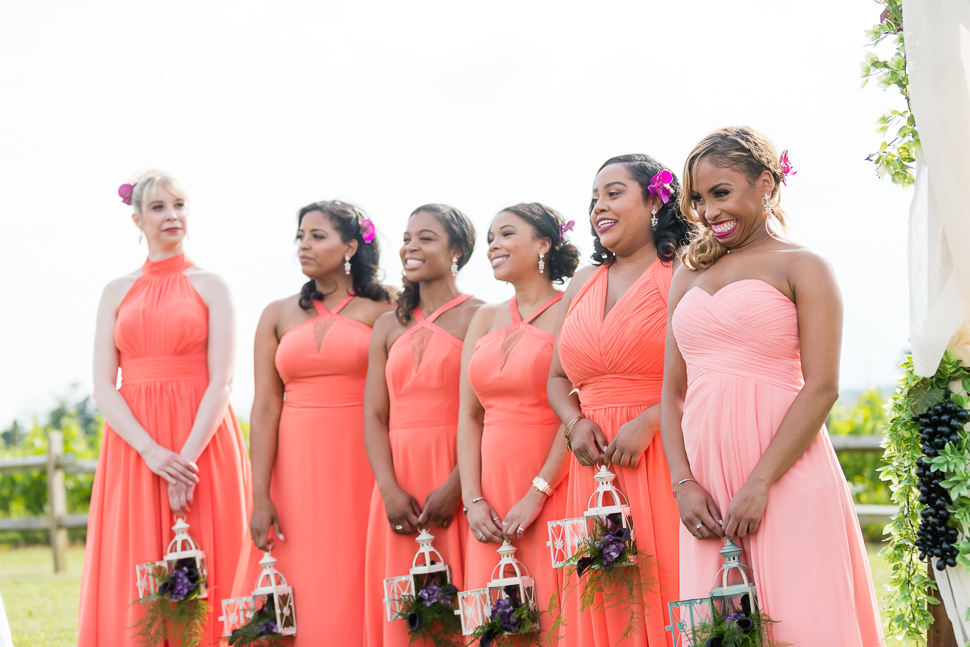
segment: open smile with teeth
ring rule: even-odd
[[[426,262],[418,259],[409,258],[405,260],[405,269],[413,269],[421,266]]]
[[[733,231],[737,225],[737,221],[732,220],[716,223],[712,223],[711,227],[715,235],[720,236],[726,235]]]
[[[618,223],[618,221],[614,219],[604,218],[597,221],[597,228],[602,231],[609,228]]]
[[[491,265],[493,268],[498,266],[504,263],[509,259],[508,255],[501,256],[495,257],[491,260]]]

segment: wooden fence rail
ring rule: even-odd
[[[88,523],[88,514],[66,514],[66,503],[65,474],[95,473],[98,461],[77,459],[73,454],[65,454],[63,450],[63,434],[57,430],[49,433],[48,454],[44,455],[0,459],[0,474],[40,470],[47,470],[49,516],[42,517],[0,518],[0,531],[28,531],[49,530],[55,572],[63,572],[66,568],[67,528],[85,528]],[[882,435],[852,436],[829,436],[836,452],[881,452]],[[886,521],[896,512],[896,505],[869,505],[857,504],[855,508],[861,523]]]

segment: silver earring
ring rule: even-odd
[[[457,256],[453,256],[453,259],[451,267],[451,272],[452,276],[456,276],[458,272],[458,260]]]
[[[656,229],[658,224],[657,211],[656,209],[653,209],[652,212],[651,224],[653,229],[655,230]]]
[[[139,235],[139,244],[141,244],[143,240],[143,235],[141,232]]]
[[[770,202],[770,198],[768,194],[764,194],[763,199],[763,205],[766,216],[766,218],[772,218],[773,214],[772,208]]]
[[[345,275],[350,275],[351,273],[351,268],[350,257],[348,253],[345,257],[344,269]]]
[[[545,254],[541,253],[540,252],[539,257],[538,266],[540,274],[544,273],[545,264],[543,259]]]

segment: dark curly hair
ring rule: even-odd
[[[443,226],[448,236],[450,245],[458,249],[459,256],[456,264],[460,270],[468,262],[474,250],[476,232],[472,221],[463,213],[457,209],[448,205],[432,203],[420,206],[411,213],[409,218],[420,212],[426,212],[435,216]],[[414,309],[419,305],[419,284],[411,282],[404,277],[402,291],[399,295],[397,301],[396,315],[401,325],[406,325],[412,319]]]
[[[579,251],[574,245],[564,238],[564,233],[562,229],[565,223],[564,219],[556,210],[539,203],[521,203],[504,209],[501,211],[512,213],[529,223],[534,229],[536,238],[549,238],[553,242],[546,263],[549,278],[554,283],[562,284],[566,278],[572,277],[579,263]]]
[[[357,251],[350,259],[352,287],[355,294],[374,301],[391,302],[390,292],[378,280],[380,250],[376,237],[368,244],[362,239],[361,222],[367,216],[359,208],[352,204],[337,200],[314,202],[298,211],[298,228],[302,223],[303,218],[309,213],[317,211],[327,216],[343,242],[347,243],[356,239],[358,243]],[[299,306],[305,310],[313,310],[313,300],[321,301],[327,296],[318,290],[314,279],[310,279],[302,288],[299,300]]]
[[[673,179],[670,185],[672,192],[669,201],[657,211],[658,224],[652,234],[658,257],[662,262],[669,263],[675,258],[678,249],[688,243],[689,223],[681,212],[680,201],[681,187],[677,176],[671,171]],[[630,154],[610,158],[599,168],[598,173],[611,164],[623,164],[640,187],[645,202],[651,197],[648,188],[654,175],[667,168],[652,157],[644,154]],[[594,265],[611,265],[615,260],[615,254],[602,245],[595,228],[591,226],[594,242],[594,252],[591,256],[591,260]],[[591,215],[595,203],[591,202],[589,211]]]

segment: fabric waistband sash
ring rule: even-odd
[[[638,406],[649,407],[659,402],[663,379],[661,374],[642,375],[630,374],[607,374],[597,376],[578,386],[580,401],[583,407],[594,408],[603,408],[627,406]]]
[[[186,356],[151,356],[128,359],[121,362],[122,380],[122,385],[129,385],[135,383],[177,381],[208,382],[209,377],[208,373],[207,358],[205,354]]]

